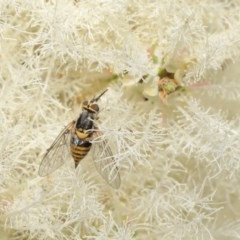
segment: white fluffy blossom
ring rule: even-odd
[[[239,116],[240,94],[239,72],[240,40],[239,18],[240,0],[181,1],[107,0],[1,0],[0,8],[0,239],[7,240],[34,239],[85,240],[176,239],[240,239],[239,197],[240,169],[240,120]],[[121,177],[121,187],[115,191],[99,175],[93,164],[94,151],[90,151],[75,170],[72,157],[66,158],[66,163],[47,177],[38,176],[39,165],[44,154],[64,126],[80,115],[82,102],[100,94],[104,89],[109,89],[99,101],[100,113],[96,123],[102,134],[92,141],[94,145],[106,141],[110,146]]]

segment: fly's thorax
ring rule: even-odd
[[[85,109],[80,115],[78,119],[77,120],[76,125],[76,129],[82,129],[82,131],[93,129],[93,125],[94,125],[93,121],[95,120],[95,114],[87,111]]]

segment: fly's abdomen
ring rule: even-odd
[[[90,149],[92,144],[89,141],[85,140],[80,140],[77,136],[73,136],[71,139],[71,145],[70,143],[71,149],[71,154],[75,162],[75,168],[77,167],[80,161],[81,160],[86,156]]]

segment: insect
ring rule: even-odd
[[[44,176],[48,175],[57,169],[63,164],[70,153],[75,163],[75,169],[81,160],[87,155],[91,148],[93,152],[93,160],[95,164],[96,169],[109,185],[114,188],[119,188],[121,181],[118,169],[110,147],[107,140],[99,142],[92,143],[91,141],[95,138],[101,136],[101,133],[96,126],[95,121],[100,110],[97,102],[107,90],[107,89],[97,97],[89,101],[84,101],[82,105],[82,110],[76,122],[75,120],[69,123],[59,134],[55,140],[47,151],[43,157],[42,161],[39,168],[39,175]]]

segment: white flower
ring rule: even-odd
[[[240,126],[239,113],[240,95],[239,72],[240,39],[239,16],[240,7],[238,1],[180,1],[84,0],[35,1],[27,0],[5,0],[0,2],[0,176],[0,239],[50,239],[69,240],[92,239],[97,240],[120,239],[238,239],[240,232],[238,208],[240,195],[239,186]],[[121,187],[117,190],[112,189],[99,175],[93,164],[93,151],[89,152],[75,171],[71,156],[57,171],[44,178],[38,177],[38,168],[44,154],[64,126],[79,116],[83,99],[90,99],[107,88],[107,92],[99,101],[100,113],[96,123],[102,134],[98,139],[92,139],[93,145],[105,140],[110,147],[121,176]],[[159,98],[159,81],[164,76],[186,90],[181,92],[167,85],[163,92],[170,99],[165,105]],[[161,70],[166,74],[161,76]]]

